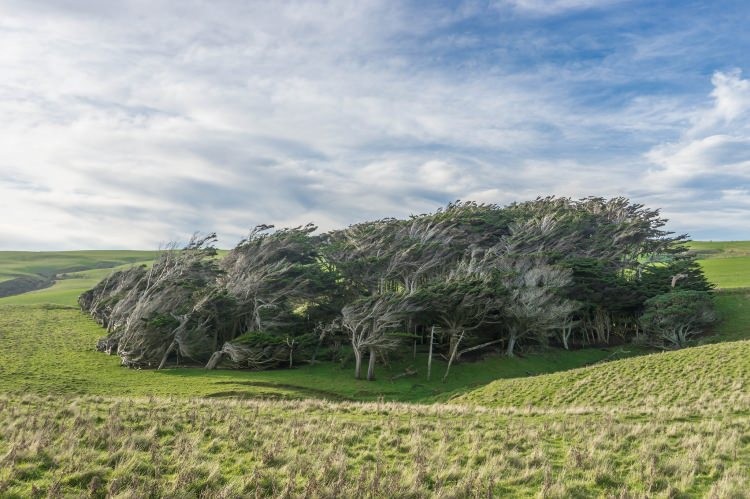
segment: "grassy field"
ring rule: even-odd
[[[440,381],[446,363],[437,359],[433,364],[432,381],[426,381],[426,356],[419,354],[416,361],[410,358],[392,364],[390,368],[378,367],[376,381],[367,383],[353,379],[353,365],[324,362],[314,365],[305,365],[296,369],[255,372],[230,370],[206,371],[200,368],[172,368],[159,371],[120,368],[119,358],[94,351],[95,341],[105,333],[99,326],[75,308],[63,305],[34,306],[2,304],[0,308],[0,393],[51,393],[144,396],[176,396],[314,398],[357,400],[374,400],[429,401],[448,397],[456,392],[470,389],[499,378],[519,377],[580,367],[616,355],[619,349],[604,350],[600,349],[579,350],[562,356],[552,351],[513,359],[497,356],[480,363],[464,363],[455,365],[447,382]],[[389,381],[391,376],[403,372],[408,365],[414,365],[421,375]]]
[[[443,405],[421,406],[380,403],[234,401],[14,395],[0,395],[0,495],[7,497],[81,496],[98,497],[593,497],[744,497],[750,485],[750,417],[726,404],[707,407],[656,407],[640,404],[638,408],[554,410],[510,409],[501,410]]]
[[[693,241],[689,243],[690,249],[697,253],[700,258],[705,259],[743,257],[750,256],[750,241]]]
[[[719,289],[746,287],[750,287],[750,241],[732,241],[728,242],[690,242],[690,248],[698,254],[699,261],[710,281],[716,284]]]
[[[702,263],[710,279],[723,284],[715,299],[723,320],[702,347],[650,355],[633,347],[540,353],[519,358],[490,357],[479,363],[456,364],[447,383],[439,381],[446,363],[435,361],[432,381],[425,380],[425,355],[400,360],[387,369],[378,365],[376,382],[354,381],[350,364],[325,363],[288,370],[258,372],[172,368],[158,372],[120,368],[119,359],[94,352],[93,345],[105,332],[75,306],[77,296],[113,270],[96,262],[99,257],[115,268],[148,261],[150,254],[70,252],[74,257],[26,258],[19,254],[0,253],[0,277],[45,273],[66,274],[50,288],[0,299],[0,497],[229,497],[264,496],[487,497],[491,496],[546,497],[747,497],[750,481],[750,340],[750,304],[750,279],[738,262],[750,256],[750,243],[705,243]],[[412,364],[419,376],[389,380]],[[732,263],[738,271],[722,274]]]
[[[750,338],[750,288],[737,288],[733,289],[721,290],[715,293],[714,299],[720,320],[709,337],[702,339],[703,342],[732,341]]]
[[[48,288],[28,292],[16,295],[0,298],[0,304],[15,304],[32,305],[51,304],[69,306],[77,306],[77,298],[84,291],[91,288],[114,271],[130,267],[133,264],[126,264],[110,268],[96,269],[74,272],[64,273]]]
[[[713,258],[699,261],[706,274],[712,282],[716,283],[719,289],[747,287],[750,283],[750,256],[741,256],[743,257],[721,258]]]

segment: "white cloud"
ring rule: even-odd
[[[635,186],[647,163],[655,169],[648,182],[664,190],[719,164],[728,172],[741,173],[747,167],[741,152],[746,143],[747,82],[737,73],[716,73],[712,107],[686,111],[685,98],[635,94],[619,107],[580,102],[593,84],[628,84],[629,50],[619,50],[600,64],[546,63],[514,67],[514,51],[558,51],[557,41],[534,28],[522,36],[463,32],[466,22],[497,15],[470,1],[459,6],[410,8],[406,2],[346,1],[265,3],[261,2],[92,2],[3,2],[0,9],[0,248],[152,247],[198,230],[219,230],[224,246],[231,245],[256,223],[297,224],[313,221],[328,229],[366,218],[421,213],[456,198],[502,203],[544,195],[644,195],[657,206],[672,199]],[[601,7],[601,2],[516,0],[503,6],[535,15]],[[600,50],[598,40],[581,37],[585,50]],[[684,126],[690,127],[675,143],[661,142]],[[733,200],[742,196],[742,186],[734,186]],[[577,50],[572,38],[563,51]],[[646,163],[640,155],[650,147]]]
[[[686,181],[701,175],[730,175],[740,177],[750,177],[750,85],[750,81],[742,79],[739,70],[728,73],[716,72],[713,77],[712,105],[689,113],[689,120],[692,124],[684,132],[677,142],[662,144],[650,150],[646,156],[650,161],[659,166],[647,179],[651,182],[668,184]]]
[[[687,230],[704,231],[709,227],[716,231],[722,228],[731,230],[735,233],[750,233],[750,214],[747,210],[750,203],[750,114],[750,82],[742,78],[739,69],[728,73],[716,72],[711,80],[714,88],[710,95],[712,99],[711,105],[685,113],[689,125],[677,141],[661,144],[647,152],[646,157],[655,167],[644,178],[644,183],[652,193],[661,193],[666,202],[666,211]]]
[[[502,6],[506,5],[514,8],[518,10],[536,14],[552,15],[564,12],[587,9],[601,9],[627,0],[500,0],[499,4]]]

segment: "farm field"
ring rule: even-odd
[[[95,352],[93,346],[104,330],[76,308],[76,296],[112,271],[108,268],[69,267],[65,277],[46,289],[0,299],[0,497],[157,495],[179,497],[296,496],[354,496],[372,492],[375,496],[501,496],[744,497],[750,482],[750,289],[722,289],[715,294],[722,320],[712,335],[698,341],[705,345],[674,352],[651,354],[634,346],[537,353],[511,359],[493,355],[481,362],[456,364],[446,384],[440,381],[446,362],[435,361],[432,381],[424,380],[425,354],[378,368],[376,382],[354,381],[351,366],[326,362],[294,369],[257,372],[172,367],[161,371],[122,369],[118,358]],[[0,271],[12,275],[39,270],[61,274],[61,269],[37,262],[25,268],[7,254]],[[109,253],[107,259],[121,267],[148,262],[149,255],[127,255],[137,259],[127,262]],[[706,262],[745,259],[745,255],[724,258],[710,257],[701,262],[712,282],[719,274]],[[419,375],[389,380],[413,365]],[[742,243],[723,246],[725,254],[741,253]],[[738,284],[748,287],[750,280],[739,275]],[[78,265],[101,266],[94,259]]]
[[[750,286],[750,241],[732,241],[728,242],[690,242],[690,248],[696,252],[700,263],[709,278],[720,289],[745,287]]]

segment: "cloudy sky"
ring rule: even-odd
[[[510,0],[453,2],[350,0],[319,2],[194,1],[2,0],[0,4],[0,249],[154,248],[168,240],[183,240],[194,231],[218,231],[222,247],[230,247],[254,225],[267,222],[286,227],[312,221],[327,230],[365,219],[426,212],[456,199],[503,203],[551,194],[579,197],[624,195],[663,212],[671,221],[669,228],[702,239],[750,239],[750,3],[746,1]]]

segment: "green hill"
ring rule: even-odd
[[[83,251],[36,252],[26,251],[0,251],[0,277],[7,279],[24,275],[41,275],[52,276],[60,273],[75,272],[84,270],[110,268],[126,264],[152,260],[159,253],[155,251],[110,250],[87,250]]]
[[[533,377],[496,381],[454,399],[453,403],[470,404],[492,407],[522,407],[529,406],[547,408],[574,407],[620,407],[635,408],[644,407],[701,406],[750,407],[750,341],[721,343],[615,361],[595,366]]]
[[[115,269],[152,261],[159,252],[152,251],[105,250],[86,251],[42,252],[6,251],[0,252],[0,302],[27,303],[44,303],[75,304],[78,294],[93,286]]]

